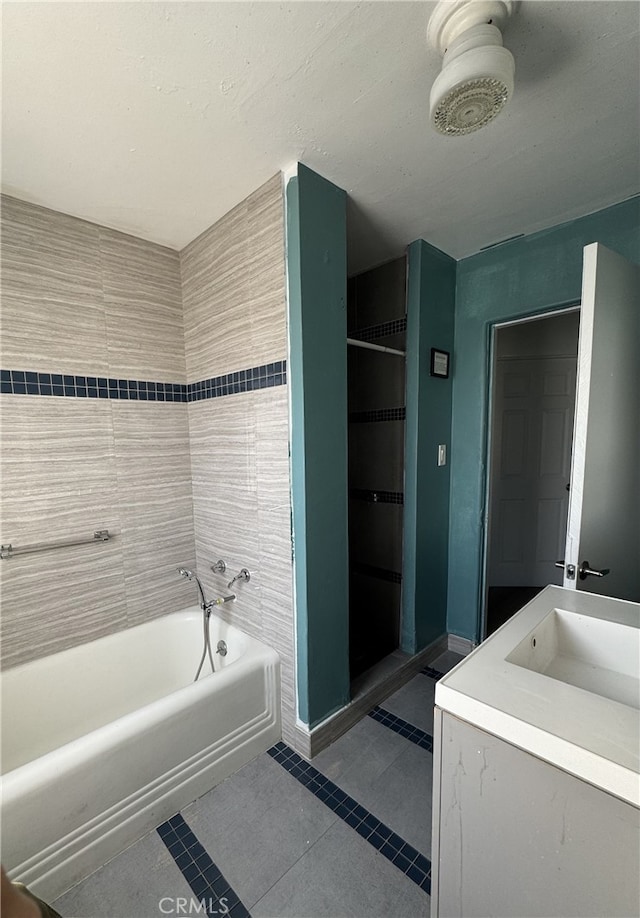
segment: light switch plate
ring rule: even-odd
[[[437,463],[439,467],[446,465],[446,444],[440,444],[438,447],[438,461]]]

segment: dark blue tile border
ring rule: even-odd
[[[287,383],[286,360],[272,363],[229,373],[187,385],[187,398],[189,402],[241,393],[279,386]]]
[[[434,667],[427,666],[420,671],[420,673],[429,677],[433,679],[438,680],[442,678],[445,674],[433,668]]]
[[[203,903],[207,915],[217,915],[226,914],[234,918],[251,918],[250,914],[230,885],[200,843],[179,812],[157,828],[157,832],[186,879],[199,902]]]
[[[385,409],[378,409],[350,412],[348,417],[349,423],[366,423],[396,421],[402,421],[406,420],[406,407],[402,407]]]
[[[304,759],[281,741],[267,751],[269,755],[335,813],[429,895],[431,887],[431,865],[429,860],[358,803]]]
[[[407,322],[407,316],[401,318],[374,325],[352,330],[348,332],[348,337],[355,338],[365,341],[372,341],[382,337],[386,337],[406,332]]]
[[[187,402],[187,388],[185,384],[66,374],[46,373],[12,370],[1,370],[0,375],[0,391],[9,394],[21,394],[45,396],[58,396],[78,398],[111,399],[165,402]]]
[[[404,496],[403,492],[380,490],[361,489],[351,488],[349,491],[349,498],[365,501],[371,503],[387,503],[403,505],[404,500]]]
[[[373,719],[419,746],[430,752],[433,752],[433,738],[429,734],[410,723],[378,706],[368,713]]]
[[[0,370],[0,392],[8,394],[129,400],[162,402],[189,402],[247,392],[284,385],[287,381],[286,360],[271,363],[188,384],[49,373],[43,373],[19,370]]]

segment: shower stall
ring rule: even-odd
[[[405,416],[406,258],[402,257],[350,278],[348,284],[348,341],[349,521],[349,662],[352,681],[399,647],[402,579],[404,482]]]

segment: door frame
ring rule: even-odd
[[[485,411],[485,440],[483,449],[484,471],[481,526],[482,530],[481,558],[480,613],[479,643],[483,642],[487,636],[488,576],[489,552],[491,530],[492,466],[491,458],[493,445],[492,434],[494,415],[495,383],[497,352],[497,331],[501,328],[529,323],[544,318],[558,316],[580,310],[580,300],[574,300],[567,303],[546,308],[527,314],[517,316],[511,319],[503,319],[488,323],[487,331],[488,337],[488,377]]]

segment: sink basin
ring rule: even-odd
[[[638,673],[638,662],[640,658],[640,633],[638,629],[617,622],[594,618],[563,609],[553,609],[506,657],[507,661],[552,678],[627,705],[640,709],[640,679]]]
[[[640,604],[556,586],[548,586],[436,684],[435,702],[438,707],[640,808]]]

